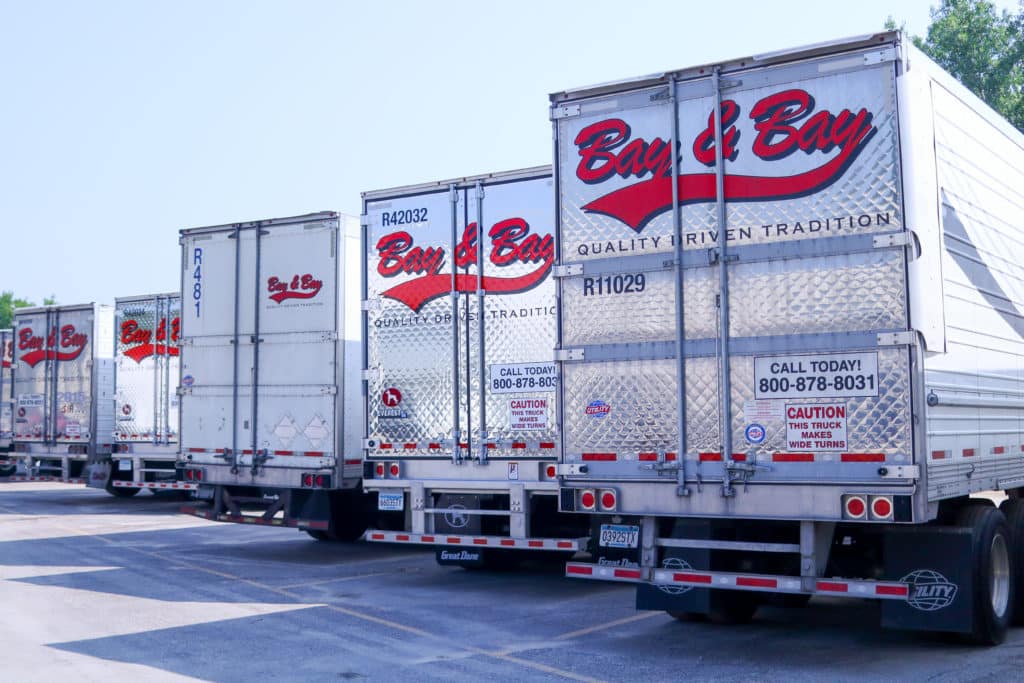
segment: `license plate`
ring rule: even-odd
[[[132,465],[130,460],[118,460],[118,471],[131,471]]]
[[[603,547],[622,548],[634,548],[638,547],[638,540],[640,527],[631,525],[618,525],[602,524],[600,530],[599,545]]]
[[[404,510],[404,494],[401,492],[380,492],[378,495],[378,510],[385,511],[400,511]]]

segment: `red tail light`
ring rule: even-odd
[[[868,507],[865,497],[861,495],[847,495],[842,498],[843,506],[843,515],[848,519],[863,519],[866,515]]]
[[[193,481],[195,472],[194,470],[186,469],[184,472],[184,476],[187,481]]]
[[[376,463],[375,468],[375,473],[378,478],[384,478],[386,473],[386,467],[384,463]]]
[[[201,470],[195,470],[194,477],[195,481],[202,481],[204,478],[204,472]]]
[[[557,474],[557,467],[553,464],[549,464],[544,467],[544,476],[548,479],[555,479]]]
[[[597,500],[594,490],[583,490],[580,494],[579,500],[581,508],[585,510],[592,510],[595,508]]]
[[[314,478],[312,474],[304,474],[302,478],[302,485],[305,487],[312,487],[314,483]]]
[[[316,475],[315,481],[316,487],[322,488],[326,486],[326,477],[323,475]]]
[[[400,467],[398,463],[391,463],[389,467],[389,472],[390,476],[395,478],[399,477],[400,473]]]
[[[615,510],[617,503],[617,496],[615,490],[607,489],[601,491],[599,496],[600,506],[603,511],[610,511]]]
[[[872,496],[870,505],[871,519],[882,520],[890,519],[893,514],[893,504],[891,498],[887,496]]]

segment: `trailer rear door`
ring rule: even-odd
[[[688,480],[731,478],[758,482],[877,481],[880,465],[912,463],[911,385],[906,276],[907,227],[903,222],[894,48],[883,46],[768,66],[736,64],[719,76],[706,69],[552,98],[557,140],[560,272],[563,438],[565,463],[588,465],[572,469],[569,479],[674,479],[682,459]],[[717,145],[713,111],[722,113],[721,143]],[[724,177],[715,177],[724,155]],[[685,324],[677,330],[678,310]]]
[[[528,172],[365,195],[366,331],[368,455],[486,461],[493,459],[550,457],[556,455],[557,417],[554,398],[557,381],[553,352],[555,336],[552,211],[552,181],[547,168]],[[516,479],[518,470],[511,464],[495,477]],[[477,224],[484,225],[482,245],[477,241]]]

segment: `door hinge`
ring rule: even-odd
[[[557,278],[569,277],[581,275],[584,273],[584,264],[566,264],[564,265],[555,265],[552,271],[553,276]]]
[[[361,301],[361,311],[374,312],[381,310],[382,306],[382,303],[380,299],[370,299]]]
[[[551,107],[550,120],[554,121],[555,120],[569,118],[579,116],[581,112],[579,104],[573,104],[569,105],[563,105]]]
[[[585,356],[585,349],[581,348],[574,348],[572,349],[556,349],[554,355],[556,361],[577,361],[584,360]]]
[[[914,242],[912,231],[901,231],[899,232],[873,236],[873,247],[877,249],[907,246]]]
[[[911,330],[903,331],[879,333],[877,336],[877,346],[892,346],[911,345],[915,343],[917,334],[915,331]]]
[[[379,379],[380,375],[380,370],[377,368],[370,368],[362,370],[362,378],[364,381],[375,382]]]
[[[371,226],[370,220],[370,216],[367,214],[360,214],[360,227],[367,228]]]

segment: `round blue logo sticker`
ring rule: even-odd
[[[755,423],[750,423],[745,430],[745,436],[747,441],[752,444],[760,444],[766,439],[766,430],[761,424]]]
[[[194,379],[192,375],[185,375],[182,379],[182,385],[186,387],[190,387],[194,384]]]

